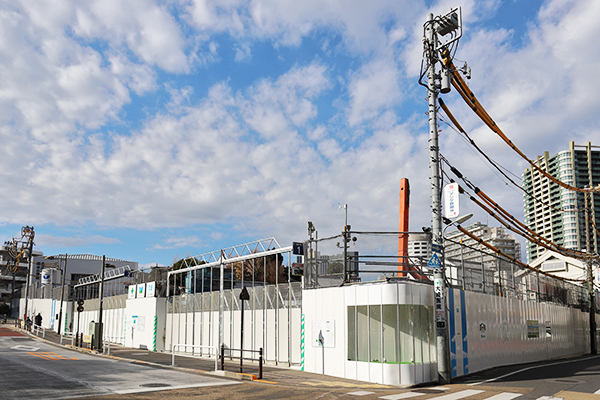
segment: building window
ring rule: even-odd
[[[435,350],[433,319],[433,308],[429,306],[400,304],[394,305],[348,306],[348,360],[378,363],[427,363],[435,360]]]

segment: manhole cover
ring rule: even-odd
[[[162,383],[145,383],[147,384],[142,384],[139,386],[144,387],[168,387],[172,386],[170,384]]]
[[[557,379],[547,379],[547,381],[561,384],[577,384],[584,383],[584,381],[575,379],[567,378],[559,378]]]
[[[417,392],[425,394],[439,394],[443,392],[443,390],[437,389],[416,389],[412,391],[415,392]]]

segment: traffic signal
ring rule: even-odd
[[[84,305],[84,300],[82,299],[78,299],[77,302],[78,305],[77,310],[79,312],[83,312],[84,310],[83,303]]]

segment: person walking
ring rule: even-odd
[[[41,313],[37,313],[39,314],[35,317],[35,325],[39,327],[41,327],[42,322],[42,318]]]

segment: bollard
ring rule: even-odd
[[[259,350],[259,379],[262,379],[263,373],[263,351],[262,346]]]
[[[220,360],[221,362],[221,370],[224,371],[224,346],[222,343],[221,348]]]

